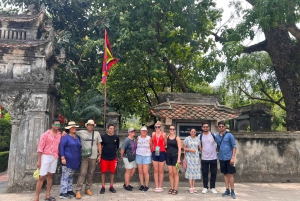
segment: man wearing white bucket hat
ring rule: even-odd
[[[80,137],[82,145],[82,152],[85,150],[92,149],[92,154],[88,157],[82,157],[81,162],[80,174],[78,178],[76,189],[76,199],[81,199],[81,191],[84,181],[86,180],[85,190],[85,194],[92,196],[91,185],[92,187],[93,175],[97,159],[100,163],[101,158],[102,148],[101,144],[102,140],[99,132],[93,130],[96,125],[93,120],[88,120],[86,124],[85,125],[87,129],[88,130],[81,130],[76,132],[76,134]]]

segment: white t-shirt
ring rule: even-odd
[[[210,132],[207,135],[203,134],[202,135],[202,160],[213,160],[217,159],[216,146],[216,144],[213,137]]]
[[[146,138],[142,138],[139,136],[137,140],[137,144],[136,153],[137,155],[146,156],[151,156],[150,141],[151,140],[150,136],[146,136]]]

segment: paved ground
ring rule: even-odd
[[[107,191],[106,193],[101,195],[99,194],[100,186],[99,184],[94,184],[92,190],[94,194],[93,196],[83,195],[81,201],[99,201],[110,200],[119,201],[123,200],[138,201],[142,200],[149,201],[192,201],[196,200],[217,201],[233,200],[231,197],[222,197],[221,194],[225,190],[222,182],[217,182],[216,189],[220,192],[217,194],[213,194],[209,191],[206,195],[201,193],[202,188],[201,185],[201,181],[196,182],[198,193],[196,194],[190,194],[188,191],[188,183],[187,180],[180,182],[179,193],[176,195],[170,195],[166,192],[169,190],[167,181],[164,184],[164,192],[158,193],[153,192],[153,183],[150,184],[150,188],[148,192],[138,192],[138,183],[133,183],[134,189],[132,192],[125,191],[122,187],[122,183],[116,183],[114,186],[118,193],[113,194]],[[280,200],[289,201],[293,201],[300,200],[300,183],[236,183],[235,189],[238,200],[249,201],[282,201]],[[7,177],[5,173],[0,176],[0,201],[32,201],[34,197],[34,193],[33,191],[14,194],[5,193]],[[58,198],[59,192],[59,186],[53,186],[51,193],[51,195],[56,197],[57,200],[61,200]],[[40,201],[44,200],[45,192],[43,189],[40,197]],[[70,200],[76,200],[74,197]]]

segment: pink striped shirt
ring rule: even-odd
[[[52,155],[56,158],[58,158],[59,150],[59,146],[61,138],[61,133],[58,131],[55,137],[53,134],[52,134],[50,129],[41,135],[39,143],[37,150],[37,152],[41,152],[43,154],[48,155]]]

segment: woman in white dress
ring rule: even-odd
[[[196,138],[196,131],[193,127],[190,132],[190,136],[186,137],[184,141],[184,146],[185,156],[187,164],[187,168],[185,174],[185,178],[189,179],[190,188],[189,192],[191,193],[195,193],[197,192],[195,188],[195,179],[201,179],[201,172],[200,168],[201,168],[199,153],[200,146],[200,142],[198,138]]]

